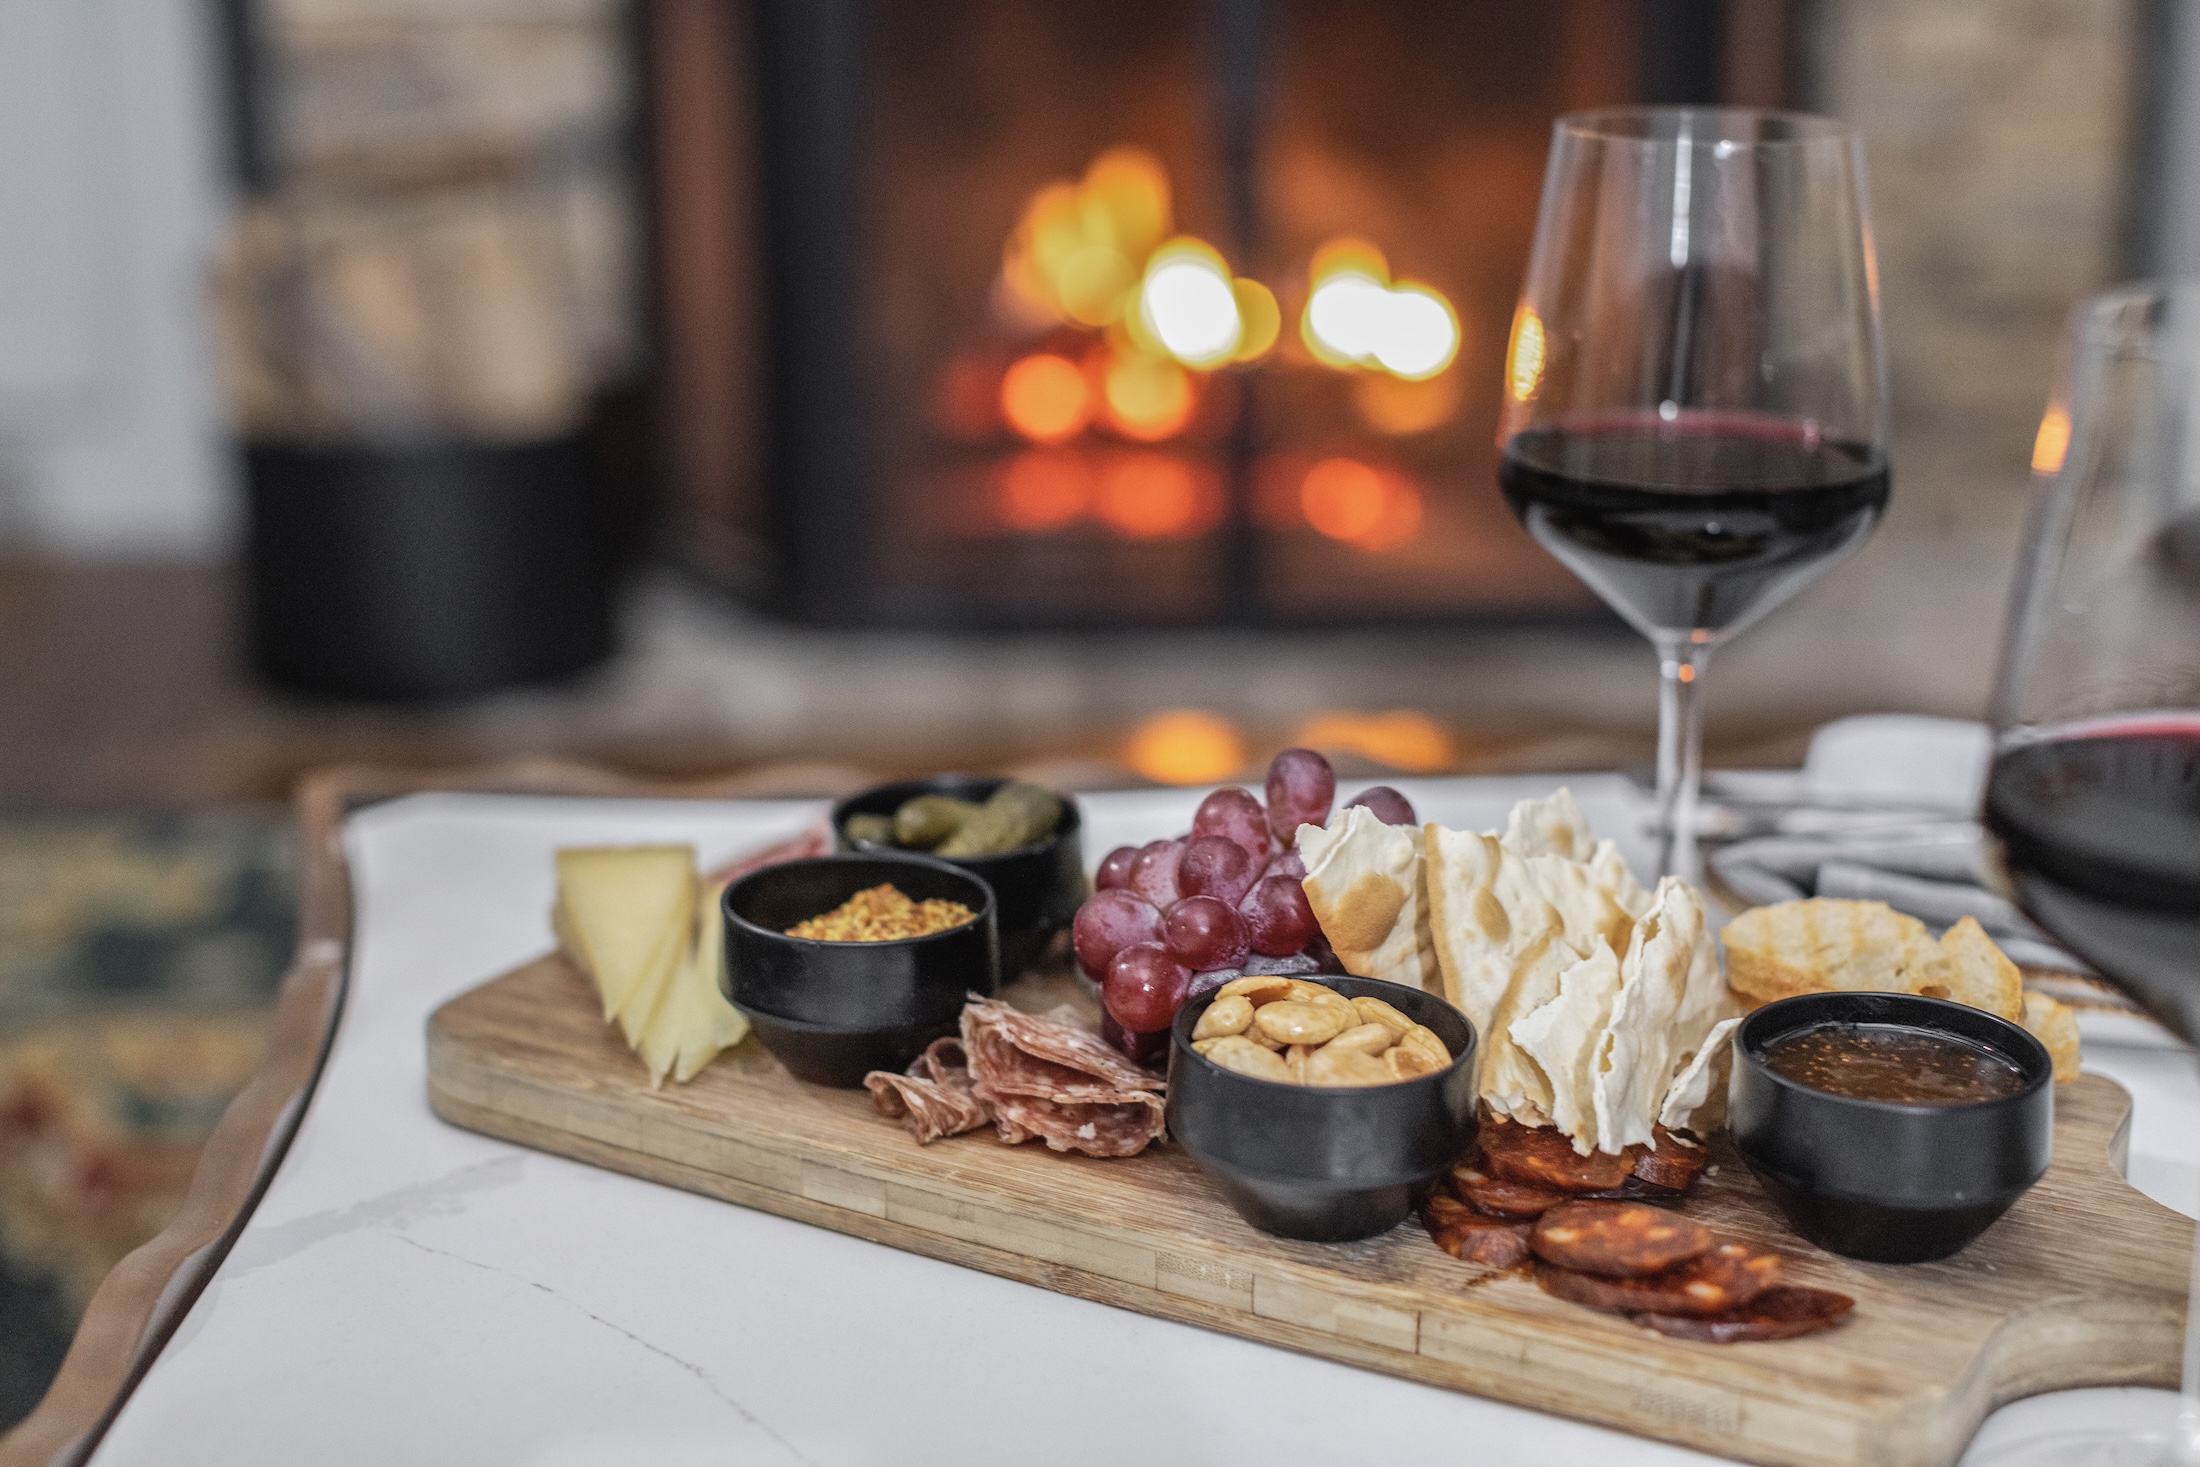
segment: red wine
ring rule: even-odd
[[[1868,538],[1888,499],[1889,469],[1884,453],[1867,445],[1821,437],[1792,421],[1735,414],[1684,414],[1669,422],[1649,415],[1521,432],[1507,443],[1499,476],[1509,504],[1532,535],[1644,633],[1735,629],[1782,602]]]
[[[2029,916],[2189,1040],[2200,1037],[2200,714],[2172,714],[2082,726],[2059,736],[2010,746],[1995,757],[1987,787],[1985,818],[2016,897]]]

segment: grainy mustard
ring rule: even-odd
[[[855,893],[841,906],[786,929],[786,935],[812,940],[843,942],[870,942],[889,941],[934,934],[972,921],[975,915],[965,904],[943,898],[915,902],[890,882]]]

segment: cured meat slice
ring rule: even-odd
[[[973,1091],[967,1056],[959,1038],[947,1037],[937,1040],[912,1062],[906,1075],[874,1070],[863,1081],[881,1115],[902,1119],[920,1145],[984,1126],[993,1117]]]
[[[1720,1314],[1748,1302],[1778,1282],[1782,1263],[1777,1255],[1759,1252],[1739,1242],[1725,1242],[1690,1260],[1658,1274],[1637,1278],[1606,1278],[1538,1261],[1535,1271],[1537,1282],[1549,1294],[1593,1307],[1630,1314],[1651,1313],[1698,1317]]]
[[[962,1012],[961,1030],[976,1097],[990,1109],[1001,1140],[1012,1145],[1036,1137],[1055,1150],[1103,1156],[1135,1155],[1164,1130],[1163,1078],[1129,1062],[1069,1009],[1046,1016],[1027,1015],[995,1000],[973,999]]]
[[[1456,1258],[1494,1269],[1511,1269],[1529,1260],[1529,1225],[1481,1214],[1455,1199],[1440,1193],[1431,1197],[1423,1210],[1423,1223],[1438,1246]]]
[[[1528,1127],[1501,1117],[1485,1120],[1480,1129],[1480,1142],[1487,1172],[1504,1179],[1575,1193],[1600,1192],[1618,1189],[1632,1172],[1633,1160],[1627,1154],[1593,1151],[1584,1156],[1576,1152],[1571,1138],[1554,1126]]]
[[[1574,1193],[1496,1178],[1474,1164],[1461,1164],[1450,1171],[1448,1182],[1453,1195],[1482,1213],[1513,1220],[1533,1220],[1553,1207],[1572,1199]]]
[[[1854,1298],[1834,1291],[1800,1286],[1781,1286],[1766,1290],[1743,1304],[1716,1315],[1692,1316],[1645,1312],[1633,1316],[1637,1323],[1672,1337],[1720,1343],[1787,1339],[1816,1332],[1841,1322],[1854,1309]]]
[[[1646,1278],[1710,1251],[1715,1237],[1704,1225],[1674,1212],[1639,1202],[1568,1202],[1544,1213],[1533,1230],[1531,1245],[1538,1258],[1557,1267],[1613,1278]]]
[[[1707,1161],[1706,1147],[1685,1142],[1661,1125],[1654,1128],[1654,1145],[1650,1148],[1629,1148],[1636,1153],[1632,1176],[1651,1186],[1678,1192],[1687,1192],[1704,1169]]]

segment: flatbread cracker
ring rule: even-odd
[[[1440,992],[1422,873],[1422,832],[1419,828],[1387,825],[1364,806],[1347,806],[1325,827],[1301,825],[1296,844],[1308,870],[1302,884],[1320,926],[1347,972]]]
[[[1621,984],[1620,961],[1601,938],[1589,956],[1571,964],[1560,975],[1558,996],[1510,1024],[1509,1035],[1539,1065],[1552,1084],[1551,1120],[1572,1139],[1576,1152],[1584,1155],[1599,1145],[1593,1092],[1594,1070],[1608,1034],[1613,1005]]]
[[[1732,1049],[1731,1036],[1741,1021],[1740,1016],[1722,1020],[1711,1029],[1668,1088],[1659,1108],[1658,1123],[1670,1130],[1691,1129],[1703,1134],[1723,1123]]]
[[[1569,789],[1563,786],[1543,800],[1518,801],[1509,814],[1507,829],[1500,839],[1505,846],[1521,857],[1552,855],[1570,861],[1587,862],[1594,852],[1594,835]]]
[[[1677,1028],[1689,996],[1689,975],[1703,938],[1704,918],[1700,904],[1687,883],[1668,879],[1660,882],[1654,906],[1636,926],[1621,965],[1621,984],[1613,1001],[1608,1030],[1590,1079],[1599,1148],[1610,1152],[1653,1143],[1657,1110],[1685,1050],[1676,1046]]]
[[[1539,1062],[1519,1045],[1512,1032],[1515,1021],[1544,1007],[1559,996],[1561,975],[1580,960],[1554,927],[1544,932],[1514,966],[1506,992],[1479,1033],[1484,1036],[1480,1052],[1479,1093],[1495,1112],[1527,1125],[1551,1124],[1555,1089]]]
[[[1423,829],[1424,884],[1428,897],[1432,945],[1445,997],[1486,1036],[1491,1030],[1491,1016],[1510,985],[1520,956],[1561,925],[1557,912],[1544,900],[1522,863],[1493,836],[1451,831],[1432,824]]]

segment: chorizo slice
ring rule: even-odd
[[[1476,1212],[1468,1212],[1462,1222],[1446,1227],[1429,1226],[1428,1233],[1447,1254],[1464,1262],[1476,1262],[1487,1269],[1517,1269],[1530,1257],[1527,1248],[1527,1223],[1512,1223]]]
[[[1711,1250],[1716,1238],[1700,1223],[1672,1211],[1637,1202],[1584,1202],[1569,1202],[1544,1212],[1534,1228],[1531,1245],[1538,1258],[1557,1267],[1612,1278],[1643,1278],[1663,1272]]]
[[[1572,1140],[1554,1126],[1528,1127],[1502,1118],[1486,1121],[1479,1132],[1485,1171],[1501,1179],[1573,1193],[1601,1192],[1619,1188],[1632,1171],[1632,1160],[1626,1154],[1591,1151],[1586,1157],[1575,1152]]]
[[[1691,1316],[1646,1312],[1633,1316],[1638,1323],[1669,1336],[1715,1343],[1780,1340],[1813,1333],[1839,1323],[1854,1309],[1854,1298],[1834,1291],[1800,1286],[1782,1286],[1768,1289],[1743,1304],[1713,1316]]]
[[[1694,1258],[1653,1276],[1632,1278],[1607,1278],[1538,1261],[1534,1273],[1540,1287],[1557,1297],[1615,1312],[1703,1317],[1722,1314],[1752,1300],[1779,1282],[1781,1261],[1778,1255],[1760,1252],[1739,1242],[1725,1242]]]
[[[1496,1178],[1476,1164],[1460,1164],[1451,1170],[1447,1181],[1453,1195],[1483,1213],[1515,1220],[1533,1220],[1552,1208],[1571,1199],[1573,1194],[1550,1188]]]
[[[1635,1157],[1632,1176],[1651,1186],[1678,1192],[1686,1192],[1704,1170],[1707,1160],[1706,1150],[1702,1145],[1685,1142],[1660,1124],[1654,1131],[1654,1145],[1648,1149],[1630,1148],[1631,1152],[1640,1151]]]

